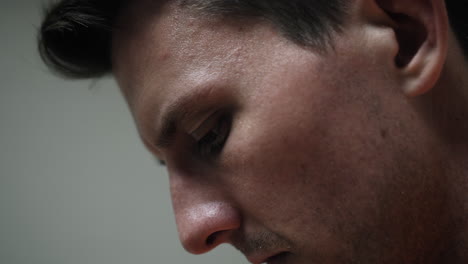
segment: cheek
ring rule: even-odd
[[[303,74],[299,71],[297,76],[292,73],[277,76],[289,76],[287,80],[277,80],[272,77],[272,83],[281,83],[283,86],[259,85],[268,89],[257,91],[263,96],[253,96],[241,115],[242,123],[236,124],[236,131],[232,134],[231,156],[230,166],[236,175],[231,185],[240,186],[241,194],[237,197],[252,209],[252,214],[268,216],[274,210],[288,213],[274,216],[282,218],[280,222],[295,221],[303,221],[296,215],[301,215],[305,218],[315,217],[338,207],[343,202],[345,194],[351,192],[350,187],[357,188],[355,167],[359,159],[364,159],[368,157],[358,157],[365,142],[363,133],[369,120],[363,116],[359,105],[344,96],[337,98],[338,89],[345,89],[329,83],[324,83],[322,78]],[[303,210],[310,207],[314,210]],[[256,201],[254,205],[251,201]]]
[[[369,166],[368,160],[361,148],[378,148],[365,142],[363,131],[370,129],[369,120],[361,115],[362,110],[355,104],[340,102],[334,95],[339,87],[322,83],[320,79],[314,77],[313,81],[277,90],[261,100],[257,99],[251,102],[252,108],[245,108],[241,124],[237,124],[227,151],[230,155],[229,161],[230,175],[235,175],[226,181],[232,188],[236,200],[247,216],[286,237],[316,245],[310,247],[325,255],[335,255],[340,249],[338,240],[343,238],[336,235],[341,224],[354,219],[349,219],[348,209],[362,215],[359,211],[366,211],[368,201],[375,201],[368,182],[364,182],[361,166]],[[371,174],[372,168],[365,172]],[[316,238],[312,243],[311,237]]]
[[[382,121],[390,118],[383,113],[387,103],[382,98],[383,83],[360,80],[358,74],[340,71],[337,67],[315,75],[298,73],[277,74],[282,80],[270,76],[271,85],[260,84],[255,96],[250,97],[240,116],[226,150],[229,155],[226,162],[230,177],[226,181],[246,215],[264,224],[269,228],[304,241],[310,240],[311,236],[315,237],[316,249],[331,255],[338,250],[339,240],[350,240],[361,226],[377,222],[379,202],[382,196],[392,196],[387,183],[394,182],[394,176],[401,172],[389,173],[398,161],[389,145],[394,145],[387,136],[391,125]],[[333,77],[347,79],[346,83],[338,81]],[[308,72],[320,72],[315,69],[308,69]]]

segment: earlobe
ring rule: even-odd
[[[401,78],[401,87],[403,92],[409,96],[417,96],[426,93],[434,87],[439,79],[444,65],[447,54],[448,36],[448,17],[445,5],[444,0],[375,0],[379,6],[394,22],[393,29],[398,42],[399,50],[394,62],[395,66],[398,71]]]

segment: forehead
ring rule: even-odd
[[[229,67],[232,71],[237,64],[239,70],[242,63],[247,61],[239,58],[246,54],[247,49],[273,38],[278,38],[273,30],[265,30],[265,26],[257,26],[262,23],[258,21],[233,21],[225,19],[216,19],[212,17],[203,17],[187,10],[180,9],[174,4],[156,5],[143,1],[130,7],[125,13],[120,21],[119,29],[115,34],[113,41],[113,59],[114,73],[121,87],[129,99],[134,97],[141,91],[151,87],[160,86],[169,86],[168,81],[174,81],[182,76],[190,75],[191,79],[206,77],[204,73],[214,69],[211,73],[218,72]],[[256,50],[259,56],[263,49]],[[165,93],[162,88],[158,93]]]

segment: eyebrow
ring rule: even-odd
[[[170,104],[162,115],[160,129],[159,133],[157,133],[156,142],[156,147],[159,149],[163,149],[168,147],[172,145],[174,140],[174,137],[177,131],[177,125],[181,120],[185,119],[185,117],[188,113],[188,105],[190,101],[189,101],[185,95],[184,97],[175,101],[174,103]]]

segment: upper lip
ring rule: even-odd
[[[285,253],[285,251],[276,251],[274,252],[269,252],[271,253],[263,252],[255,253],[248,256],[247,257],[248,261],[252,263],[253,264],[259,264],[267,262],[267,260],[271,258],[280,254]]]

